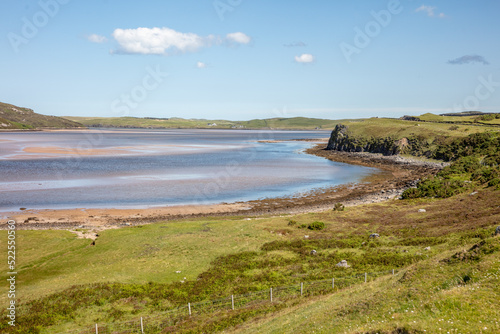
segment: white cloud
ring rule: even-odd
[[[243,33],[239,32],[227,34],[225,39],[215,35],[201,36],[194,33],[185,33],[176,31],[167,27],[157,28],[159,27],[149,28],[140,27],[135,29],[115,29],[112,35],[120,47],[114,53],[168,55],[175,53],[195,52],[203,48],[221,44],[225,41],[231,44],[237,43],[240,44],[248,44],[252,39]]]
[[[120,47],[119,52],[133,54],[155,54],[160,55],[168,54],[169,51],[180,52],[193,52],[209,44],[213,37],[202,37],[193,33],[181,33],[169,28],[144,28],[140,27],[136,29],[115,29],[112,35],[118,43]]]
[[[196,65],[197,68],[202,69],[207,67],[208,65],[206,63],[200,62],[198,61]]]
[[[315,57],[313,55],[309,54],[303,54],[299,56],[295,56],[295,61],[299,63],[310,63],[314,61],[315,59]]]
[[[421,6],[414,11],[417,12],[424,12],[430,17],[435,17],[435,11],[436,7],[429,6],[425,5],[423,5]],[[444,18],[447,16],[443,13],[439,13],[438,16],[440,18]]]
[[[99,35],[95,34],[91,34],[91,35],[86,36],[87,40],[94,43],[102,43],[107,42],[107,38],[104,36]]]
[[[247,35],[241,32],[236,32],[234,33],[230,33],[226,35],[226,40],[230,42],[242,44],[248,44],[251,42],[251,38]]]

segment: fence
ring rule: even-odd
[[[142,317],[136,320],[103,325],[95,324],[87,329],[70,331],[65,333],[84,334],[125,334],[132,333],[145,334],[158,333],[190,317],[200,314],[220,312],[226,310],[228,311],[252,306],[266,302],[273,303],[293,298],[310,296],[334,292],[357,283],[367,282],[371,279],[388,274],[394,275],[397,271],[393,270],[389,271],[362,274],[351,276],[305,282],[293,285],[277,287],[249,293],[242,295],[232,295],[225,298],[215,300],[192,303],[163,312],[161,315],[153,317]]]

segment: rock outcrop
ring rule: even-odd
[[[381,153],[386,156],[395,155],[406,151],[409,145],[409,142],[407,138],[396,139],[391,137],[375,138],[373,137],[368,139],[355,137],[349,134],[348,127],[342,124],[337,124],[332,132],[328,143],[327,150],[334,150],[348,152],[358,152]]]

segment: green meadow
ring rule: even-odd
[[[493,235],[500,218],[500,191],[486,188],[473,195],[463,194],[445,199],[394,200],[383,203],[346,208],[342,211],[329,211],[291,216],[206,218],[173,221],[102,231],[93,247],[88,239],[79,239],[68,231],[18,231],[18,324],[15,333],[52,333],[91,328],[95,323],[106,324],[119,323],[144,317],[159,319],[170,316],[168,312],[186,304],[257,292],[274,287],[296,285],[305,282],[396,269],[397,274],[378,277],[365,284],[360,282],[345,288],[301,298],[285,298],[271,303],[265,300],[239,309],[200,314],[177,322],[168,329],[175,332],[215,332],[220,330],[255,333],[265,332],[328,333],[388,333],[405,328],[408,333],[439,332],[439,328],[455,328],[462,332],[474,332],[479,320],[488,328],[500,330],[498,301],[500,265],[500,237]],[[350,264],[349,269],[334,266],[344,258]],[[323,222],[324,229],[310,229],[316,222]],[[3,285],[1,295],[5,305],[6,289]],[[6,232],[2,231],[2,248],[5,244]],[[379,233],[379,238],[369,238],[371,233]],[[12,330],[4,325],[3,332]],[[3,263],[2,272],[8,270]]]

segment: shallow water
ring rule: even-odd
[[[35,132],[0,133],[0,209],[4,211],[17,210],[22,207],[33,209],[137,207],[162,206],[186,204],[205,204],[242,201],[272,197],[291,196],[314,189],[352,182],[372,173],[375,169],[332,162],[323,158],[304,154],[303,150],[313,144],[307,142],[293,141],[273,143],[257,141],[285,140],[309,138],[326,138],[330,134],[326,131],[263,131],[241,130],[175,130],[100,129],[88,131]]]

